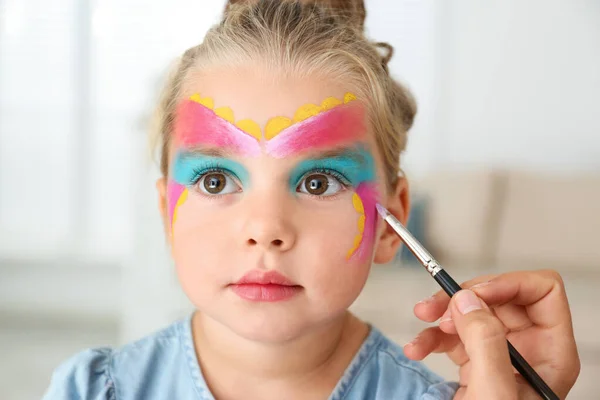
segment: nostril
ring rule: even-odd
[[[274,240],[272,241],[273,245],[277,246],[278,247],[282,245],[283,243],[283,241],[278,239],[276,240]]]
[[[248,242],[249,245],[255,245],[257,244],[256,240],[252,239],[249,239]]]

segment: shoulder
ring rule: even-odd
[[[44,396],[43,400],[92,399],[96,400],[105,399],[114,399],[114,392],[112,382],[108,374],[108,366],[110,362],[113,350],[109,348],[98,348],[85,350],[73,356],[58,367],[53,373],[50,386]]]
[[[92,400],[129,398],[121,395],[129,387],[133,387],[152,379],[158,372],[158,366],[163,367],[178,361],[176,357],[181,357],[180,344],[180,334],[184,322],[180,321],[160,331],[117,349],[107,348],[98,348],[85,350],[73,356],[58,367],[53,374],[50,386],[45,395],[44,400],[88,399]]]
[[[446,381],[429,369],[424,364],[406,358],[401,347],[386,337],[373,327],[371,333],[349,368],[344,378],[347,386],[347,394],[338,398],[347,400],[360,398],[369,392],[369,398],[386,400],[399,399],[418,399],[425,400],[452,399],[458,387],[456,383]]]

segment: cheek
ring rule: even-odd
[[[178,275],[185,292],[189,295],[200,292],[207,293],[211,291],[207,284],[217,282],[224,276],[218,274],[219,266],[223,265],[222,257],[228,253],[226,249],[231,248],[230,236],[227,231],[227,225],[223,223],[223,214],[215,209],[214,203],[200,197],[197,193],[188,192],[185,202],[179,202],[175,208],[172,229],[172,240],[171,251]],[[199,291],[200,286],[203,290]]]
[[[305,282],[308,296],[314,299],[318,299],[320,313],[326,314],[337,313],[348,308],[358,296],[367,279],[370,268],[370,257],[358,256],[358,250],[349,258],[349,251],[353,249],[360,232],[358,228],[361,217],[353,205],[353,192],[343,199],[332,201],[332,205],[318,213],[314,213],[310,219],[307,215],[303,215],[304,225],[303,230],[306,241],[299,241],[298,248],[299,252],[296,257],[300,262],[295,269],[299,271],[301,281]]]
[[[350,260],[356,259],[360,262],[365,262],[370,259],[372,253],[377,220],[376,203],[379,197],[375,184],[369,183],[362,183],[357,188],[352,200],[355,211],[358,216],[356,228],[356,234],[352,248],[348,252],[347,258]]]
[[[347,266],[349,262],[348,257],[348,250],[353,246],[357,233],[357,223],[359,217],[352,204],[352,192],[342,198],[330,201],[323,201],[317,205],[313,203],[307,204],[302,207],[303,212],[297,215],[296,222],[298,229],[298,250],[302,249],[303,257],[313,258],[316,264],[324,265]]]
[[[302,229],[310,239],[310,252],[306,251],[305,257],[315,256],[314,263],[336,267],[355,269],[364,264],[370,264],[376,233],[377,215],[375,206],[378,199],[378,193],[375,183],[362,183],[357,187],[356,191],[338,200],[333,201],[326,207],[319,207],[319,212],[315,211],[314,206],[305,208],[310,210],[307,215],[303,215],[300,219],[300,223],[304,225]]]

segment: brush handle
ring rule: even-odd
[[[443,269],[442,269],[434,275],[434,278],[446,293],[451,297],[459,291],[462,290],[461,286]]]
[[[515,368],[526,380],[543,399],[550,400],[559,400],[559,398],[544,381],[527,362],[507,339],[508,348],[511,361],[512,364]],[[443,269],[440,269],[433,277],[447,294],[451,297],[463,288]]]

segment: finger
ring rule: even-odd
[[[521,312],[525,313],[524,318],[521,314],[517,316],[510,314],[510,311],[506,311],[506,317],[509,321],[514,327],[514,331],[517,332],[533,325],[524,311],[520,309],[520,313]],[[440,329],[445,333],[452,335],[457,335],[458,333],[455,325],[451,317],[446,315],[450,315],[450,309],[440,318],[439,325]],[[491,309],[491,311],[494,315],[500,319],[504,326],[505,334],[508,334],[511,330],[506,325],[502,319],[498,315],[496,309]],[[520,320],[522,316],[524,319]],[[519,312],[519,310],[515,311]]]
[[[477,295],[489,305],[493,306],[511,303],[527,307],[527,313],[534,324],[549,328],[561,325],[572,326],[571,317],[563,281],[559,274],[554,271],[547,270],[543,271],[522,271],[509,273],[498,276],[488,284],[475,289]]]
[[[565,289],[562,278],[556,271],[548,270],[540,271],[523,271],[510,273],[499,276],[488,285],[477,291],[478,295],[490,303],[500,305],[511,304],[520,305],[524,307],[532,323],[544,329],[543,339],[552,344],[553,351],[543,353],[545,345],[528,343],[525,337],[522,342],[516,335],[514,339],[521,348],[537,354],[539,361],[544,360],[545,364],[537,366],[538,372],[558,395],[566,395],[574,384],[579,374],[581,365],[573,332],[572,320]]]
[[[490,310],[485,308],[484,304],[472,290],[461,290],[453,298],[451,302],[452,317],[471,364],[471,371],[468,384],[470,393],[476,394],[475,398],[499,399],[515,398],[517,391],[516,382],[514,378],[513,369],[510,361],[504,327],[500,320],[493,315]]]
[[[467,362],[459,368],[459,385],[462,386],[468,386],[469,381],[471,374],[472,364],[471,362]]]
[[[418,318],[426,322],[433,322],[439,319],[447,309],[450,301],[450,298],[442,289],[433,295],[417,303],[414,308],[414,312],[417,317]],[[470,288],[476,285],[485,284],[497,276],[498,275],[484,275],[465,282],[460,285],[463,288]]]
[[[462,400],[466,399],[467,389],[467,387],[460,387],[453,398],[453,400]]]
[[[430,327],[419,333],[415,339],[404,346],[405,355],[412,360],[422,360],[433,351],[439,348],[445,350],[449,350],[458,344],[456,340],[451,344],[449,341],[445,340],[445,334],[435,327]]]
[[[456,327],[455,326],[453,322],[450,308],[449,308],[440,319],[439,322],[439,326],[442,331],[448,334],[457,335]]]
[[[433,322],[440,318],[440,317],[447,308],[449,302],[449,298],[447,294],[443,293],[443,295],[437,293],[432,296],[418,302],[414,307],[414,313],[416,317],[423,321],[428,322]]]
[[[452,319],[451,310],[450,306],[439,320],[439,326],[442,331],[448,334],[454,335],[458,335],[456,328]],[[484,308],[488,308],[487,305],[484,304]],[[508,332],[508,329],[505,329],[506,332]],[[495,314],[494,310],[491,311]]]
[[[447,353],[448,357],[457,365],[461,365],[468,361],[464,347],[460,339],[457,335],[448,335],[442,332],[439,328],[431,327],[422,332],[411,342],[404,346],[405,355],[410,359],[420,361],[432,353]]]
[[[534,325],[529,316],[525,308],[525,307],[509,303],[493,308],[493,313],[497,316],[507,329],[507,331],[515,332],[519,332],[531,327]]]

